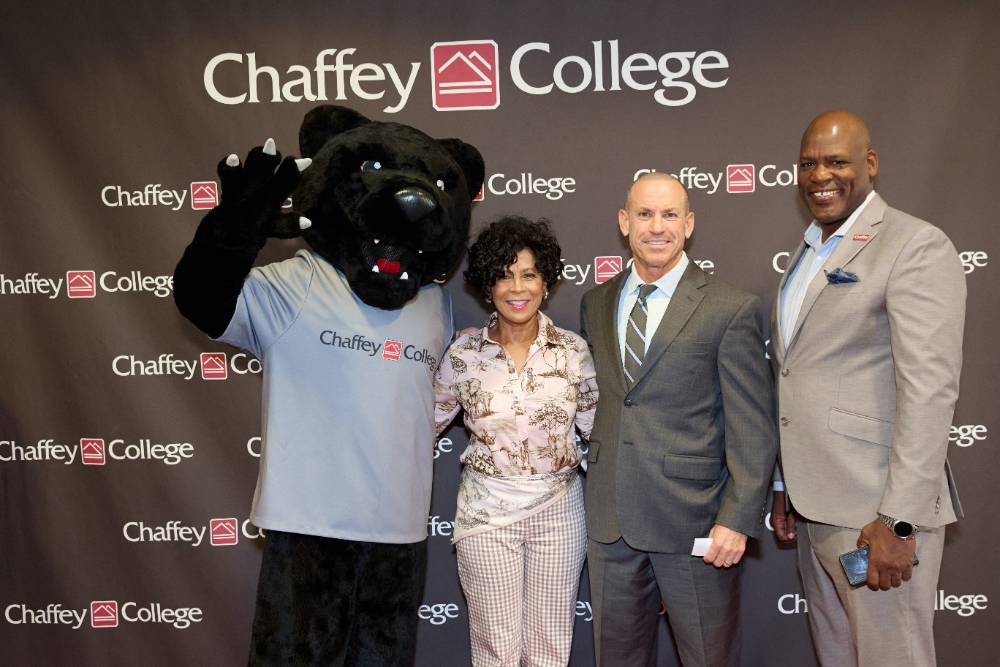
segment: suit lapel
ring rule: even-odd
[[[781,322],[780,318],[781,304],[781,295],[790,274],[799,261],[806,248],[806,244],[802,241],[787,263],[785,271],[780,279],[776,298],[772,308],[772,316],[771,320],[772,324],[771,338],[776,359],[780,362],[782,362],[786,353],[784,341],[781,335]]]
[[[638,385],[677,336],[705,297],[701,289],[707,282],[703,270],[691,261],[681,278],[661,321],[650,342],[635,384]]]
[[[789,339],[788,348],[790,349],[816,301],[821,293],[829,284],[826,277],[826,272],[839,268],[846,268],[856,255],[874,239],[878,232],[876,226],[882,222],[886,206],[885,202],[876,194],[866,207],[816,275],[808,287],[794,327]]]
[[[618,319],[618,305],[620,294],[631,269],[625,269],[618,274],[608,282],[600,301],[602,312],[598,314],[601,325],[603,329],[601,338],[604,342],[606,358],[610,359],[615,370],[614,374],[621,388],[625,390],[627,386],[621,359],[621,354],[617,323]]]

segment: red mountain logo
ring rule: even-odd
[[[498,49],[496,42],[489,40],[482,41],[436,42],[431,47],[432,100],[435,110],[457,110],[494,109],[499,106]]]
[[[210,520],[210,542],[212,546],[236,545],[238,542],[238,526],[236,518],[218,518]]]
[[[92,601],[90,604],[91,628],[111,628],[118,627],[119,619],[118,605],[117,601]]]
[[[752,164],[732,164],[727,166],[726,170],[727,182],[727,193],[751,193],[755,191],[755,166]]]
[[[190,186],[191,205],[192,209],[197,210],[211,209],[217,206],[219,202],[218,193],[218,186],[216,182],[212,181],[204,181],[202,182],[192,182]]]
[[[84,465],[105,465],[106,461],[106,452],[104,439],[98,438],[81,438],[80,442],[81,454],[81,460]]]
[[[594,258],[595,272],[595,281],[599,284],[606,282],[622,271],[623,263],[623,258],[620,256],[598,256]]]
[[[96,276],[94,271],[67,271],[66,275],[67,289],[67,296],[70,298],[94,298],[96,294]]]
[[[200,353],[201,376],[203,380],[225,380],[228,376],[228,370],[225,353]]]
[[[402,341],[386,340],[384,341],[383,350],[383,358],[396,361],[400,359],[402,348]]]

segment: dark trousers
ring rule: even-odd
[[[719,569],[687,554],[668,554],[638,551],[621,539],[609,545],[589,540],[588,560],[594,621],[595,653],[599,667],[654,667],[657,663],[657,635],[662,602],[683,666],[688,667],[718,667],[738,664],[739,638],[739,567]]]
[[[418,607],[422,599],[427,557],[427,541],[411,544],[388,544],[359,542],[272,531],[268,531],[262,560],[249,661],[250,666],[278,665],[327,666],[408,666],[414,663]]]

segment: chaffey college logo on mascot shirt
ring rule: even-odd
[[[384,343],[383,358],[396,361],[400,359],[402,348],[402,341],[389,340],[387,339]]]
[[[373,358],[379,356],[384,360],[395,361],[403,360],[425,364],[432,374],[436,368],[438,361],[437,357],[424,347],[419,348],[415,345],[405,343],[405,341],[394,339],[385,339],[380,343],[361,334],[342,334],[329,328],[320,332],[319,339],[321,344],[329,348],[336,348],[361,353]]]

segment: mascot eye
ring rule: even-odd
[[[373,171],[377,171],[382,169],[382,165],[380,161],[376,160],[367,160],[362,163],[360,169],[363,172]]]
[[[436,182],[437,187],[442,190],[445,190],[445,184],[443,180],[439,179]]]

